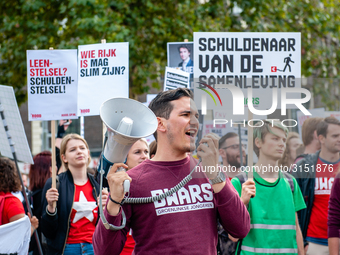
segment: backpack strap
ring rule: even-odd
[[[294,192],[294,185],[293,178],[290,174],[286,172],[282,172],[284,177],[286,178],[290,186],[292,193]]]

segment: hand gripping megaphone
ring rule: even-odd
[[[134,143],[141,138],[143,138],[151,135],[157,130],[157,119],[154,113],[147,107],[138,101],[126,98],[112,98],[103,103],[100,109],[100,116],[107,129],[107,140],[103,147],[102,157],[103,161],[103,168],[106,176],[111,166],[115,163],[121,163],[125,162],[128,152]],[[124,192],[128,192],[127,190],[130,184],[127,179],[124,183]],[[124,170],[124,168],[120,168],[119,170]]]

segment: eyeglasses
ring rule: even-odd
[[[239,144],[233,144],[235,145],[231,145],[223,148],[221,149],[226,149],[231,148],[235,150],[237,150],[241,147],[240,146]],[[244,144],[242,144],[242,148],[245,149],[246,149],[246,145]]]

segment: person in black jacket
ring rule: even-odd
[[[44,151],[34,156],[33,161],[34,159],[34,164],[30,165],[29,176],[29,191],[28,200],[32,209],[32,213],[40,220],[42,212],[42,191],[47,180],[47,179],[51,177],[51,160],[52,156],[50,151]],[[30,247],[29,251],[33,251],[33,255],[38,255],[39,253],[37,244],[35,238],[31,238]],[[44,244],[44,238],[41,233],[41,227],[38,227],[37,229],[39,237],[40,243],[41,241],[43,251],[46,252]]]
[[[41,225],[43,234],[47,237],[48,254],[63,254],[68,255],[93,254],[92,237],[99,216],[97,198],[99,195],[99,185],[94,179],[92,175],[87,174],[87,167],[91,160],[88,144],[82,137],[76,134],[68,134],[63,138],[60,148],[60,153],[63,165],[66,171],[58,175],[57,189],[51,187],[51,178],[47,181],[43,190],[43,196],[44,198]],[[103,196],[103,200],[106,201],[107,197]],[[57,202],[55,207],[52,202]]]
[[[306,203],[307,208],[299,211],[298,216],[301,229],[304,238],[306,254],[311,255],[328,254],[327,218],[328,214],[328,205],[331,189],[338,169],[340,165],[340,121],[333,117],[327,117],[317,125],[317,136],[321,145],[321,150],[313,154],[308,155],[296,163],[292,169],[292,174],[297,180]]]

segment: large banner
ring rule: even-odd
[[[225,85],[231,85],[240,89],[244,96],[244,105],[247,106],[248,88],[252,88],[252,100],[254,107],[260,110],[266,110],[271,108],[274,96],[278,98],[278,108],[280,108],[280,97],[282,88],[301,88],[301,37],[300,33],[236,33],[194,32],[194,77],[195,101],[199,108],[202,104],[200,95],[210,92],[216,100],[216,106],[232,109],[233,98],[232,95]],[[208,109],[214,108],[214,100],[207,100]],[[289,98],[300,98],[300,94],[297,93],[289,96]],[[277,89],[277,94],[273,95],[274,89]]]
[[[77,50],[27,50],[27,80],[28,102],[28,107],[29,121],[40,120],[76,119],[77,117]]]
[[[78,46],[78,116],[88,116],[99,115],[100,107],[102,103],[111,98],[116,97],[121,97],[128,98],[129,94],[129,44],[126,42],[122,43],[112,43],[100,44],[84,45]]]

